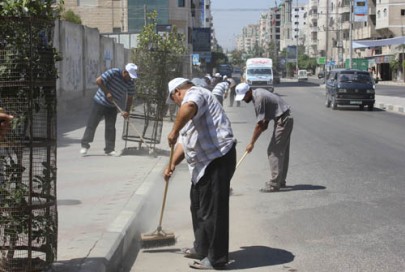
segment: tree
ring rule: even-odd
[[[233,50],[231,53],[231,63],[233,66],[242,67],[243,67],[246,60],[243,57],[243,51],[239,50]]]
[[[72,10],[69,9],[62,14],[61,18],[67,21],[78,24],[82,24],[82,21],[79,15],[75,14]]]
[[[152,141],[156,143],[160,141],[161,130],[162,126],[157,123],[162,122],[167,110],[166,100],[167,96],[167,84],[172,78],[183,76],[183,70],[188,69],[190,64],[189,56],[186,52],[186,48],[184,44],[184,35],[177,33],[177,29],[174,25],[171,30],[162,34],[157,33],[157,12],[154,11],[147,14],[148,23],[143,28],[138,37],[138,48],[133,49],[133,62],[138,65],[138,79],[136,80],[137,96],[138,100],[143,100],[144,104],[144,116],[145,120],[143,132],[145,134],[149,126],[152,126]]]

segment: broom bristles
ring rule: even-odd
[[[155,232],[147,234],[142,234],[141,237],[141,244],[142,248],[149,248],[166,246],[170,246],[175,244],[176,243],[176,239],[174,233],[168,232],[158,231],[160,232]]]

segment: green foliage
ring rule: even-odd
[[[60,1],[58,5],[54,6],[54,0],[31,1],[29,0],[2,0],[0,3],[0,17],[34,17],[44,19],[52,20],[57,19],[59,15],[63,5],[63,1]]]
[[[246,60],[243,57],[243,51],[237,50],[233,50],[231,53],[231,64],[234,66],[241,67],[241,69],[244,65]]]
[[[67,21],[70,22],[77,24],[81,24],[82,22],[82,21],[79,15],[76,14],[71,10],[70,9],[64,12],[63,13],[61,17],[62,19]]]
[[[173,26],[170,32],[166,32],[162,34],[156,33],[157,19],[157,12],[154,11],[147,14],[147,18],[149,23],[145,25],[138,37],[138,48],[133,50],[133,62],[138,65],[139,69],[138,74],[138,78],[136,81],[137,96],[148,101],[157,108],[153,110],[158,119],[162,119],[165,111],[165,103],[167,95],[167,83],[175,77],[183,76],[183,68],[189,59],[188,55],[186,55],[186,49],[184,43],[184,36],[177,32],[177,28]]]
[[[14,254],[21,250],[19,243],[29,237],[33,243],[42,243],[41,248],[46,255],[47,263],[50,264],[56,256],[57,223],[47,207],[45,212],[38,211],[33,204],[41,204],[52,205],[53,201],[51,192],[52,184],[56,184],[56,168],[47,163],[42,164],[44,170],[41,174],[31,176],[36,156],[28,158],[27,150],[22,148],[29,137],[33,138],[32,131],[33,123],[38,123],[36,117],[38,112],[46,112],[48,120],[55,118],[56,106],[56,84],[57,72],[55,63],[60,57],[52,45],[54,22],[59,16],[63,2],[55,6],[53,0],[32,1],[28,0],[1,0],[0,5],[0,74],[1,86],[2,105],[15,115],[9,142],[3,142],[2,153],[0,157],[0,164],[2,168],[0,174],[0,207],[2,211],[0,215],[1,253],[8,252],[3,256],[10,266],[16,260]],[[30,142],[32,148],[34,143]],[[6,271],[16,271],[10,269]]]

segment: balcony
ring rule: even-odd
[[[318,1],[316,0],[310,0],[310,2],[309,3],[311,8],[317,8],[318,6]]]

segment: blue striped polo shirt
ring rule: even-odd
[[[133,80],[126,81],[122,75],[123,70],[116,68],[112,68],[103,73],[101,76],[104,84],[111,93],[114,99],[121,108],[121,109],[125,109],[127,96],[135,96],[135,86]],[[101,88],[99,88],[94,97],[95,102],[104,106],[113,108],[114,106],[106,97],[104,93]]]

